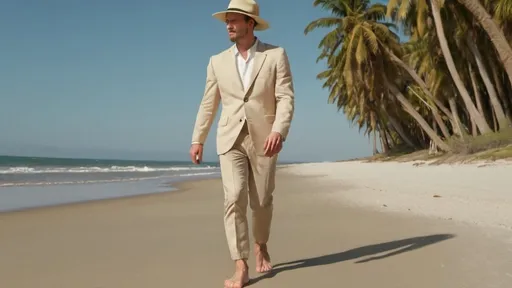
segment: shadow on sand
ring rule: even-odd
[[[356,248],[342,252],[316,257],[276,264],[272,271],[268,273],[252,279],[249,283],[249,285],[254,284],[262,280],[272,278],[278,274],[287,271],[303,268],[332,264],[364,257],[368,257],[354,262],[357,263],[364,263],[389,257],[421,248],[439,242],[453,238],[456,235],[450,234],[437,234],[425,236],[416,237],[376,244]],[[383,253],[385,252],[390,252],[383,255],[378,256],[375,254]]]

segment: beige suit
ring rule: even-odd
[[[232,259],[249,258],[249,242],[246,210],[248,198],[253,212],[253,236],[258,243],[266,243],[269,237],[273,206],[272,194],[274,189],[274,183],[277,155],[270,157],[264,156],[264,144],[267,137],[272,131],[280,132],[284,140],[288,135],[294,111],[294,92],[289,62],[284,49],[258,41],[253,61],[253,67],[247,89],[244,90],[243,84],[238,72],[235,56],[236,49],[235,45],[224,51],[211,57],[207,67],[206,87],[197,116],[192,137],[192,143],[204,143],[208,134],[220,103],[222,103],[222,111],[217,130],[217,151],[219,155],[225,202],[224,206],[225,213],[224,220],[227,240]]]

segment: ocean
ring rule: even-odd
[[[0,212],[52,205],[103,199],[153,193],[163,192],[172,190],[172,183],[181,181],[185,179],[194,179],[220,177],[220,169],[218,163],[204,163],[196,166],[190,162],[172,161],[109,160],[99,159],[79,159],[34,157],[0,156]]]

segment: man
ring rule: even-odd
[[[226,24],[229,39],[235,44],[227,50],[211,57],[207,66],[206,87],[198,112],[193,132],[190,154],[193,162],[197,164],[202,160],[203,146],[220,103],[222,103],[222,111],[217,130],[217,154],[219,155],[221,174],[224,190],[224,226],[231,257],[235,262],[235,273],[232,278],[225,280],[225,287],[242,287],[249,281],[247,260],[249,256],[249,232],[246,214],[248,201],[252,210],[254,247],[256,259],[256,272],[269,272],[272,268],[267,248],[273,209],[273,195],[277,157],[288,134],[294,111],[294,93],[289,63],[285,49],[261,42],[254,34],[254,30],[262,31],[269,28],[269,23],[259,16],[259,5],[253,0],[231,0],[227,10],[212,15]]]

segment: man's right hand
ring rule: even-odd
[[[202,162],[203,150],[203,145],[201,144],[192,144],[190,150],[190,155],[191,159],[194,164],[199,164]]]

